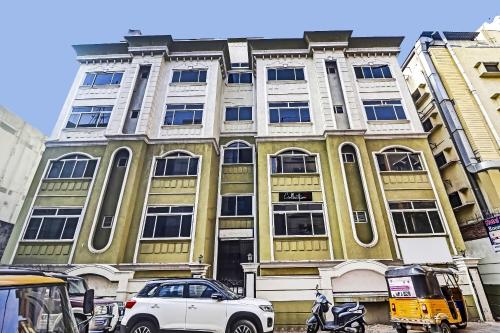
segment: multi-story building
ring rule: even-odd
[[[276,308],[278,325],[304,325],[317,284],[335,302],[359,300],[367,304],[372,321],[387,319],[385,271],[387,266],[408,263],[457,264],[473,318],[485,307],[478,275],[467,271],[468,260],[461,255],[465,247],[447,194],[396,58],[402,37],[351,37],[351,31],[305,32],[302,38],[279,39],[177,40],[168,35],[146,36],[137,34],[126,36],[124,42],[74,46],[80,67],[45,152],[3,261],[7,263],[29,265],[40,264],[86,276],[92,284],[122,299],[142,286],[145,280],[152,277],[209,276],[223,281],[238,290],[271,300]],[[468,288],[473,280],[480,292]]]
[[[16,222],[30,185],[44,150],[44,142],[46,138],[41,132],[27,123],[22,119],[0,105],[0,213],[0,257],[1,257],[14,225]]]
[[[476,32],[424,32],[403,64],[403,72],[419,114],[424,130],[429,133],[428,140],[438,167],[450,202],[462,232],[469,256],[481,259],[478,266],[495,317],[500,317],[500,238],[496,229],[500,228],[500,69],[500,16],[494,19],[492,23],[486,23]],[[490,239],[486,225],[493,231]]]

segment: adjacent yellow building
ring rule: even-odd
[[[479,269],[494,315],[500,317],[500,237],[494,231],[496,225],[500,225],[500,24],[500,15],[490,23],[485,23],[475,32],[424,32],[402,66],[403,73],[411,93],[424,129],[429,134],[428,139],[431,148],[450,202],[466,243],[466,254],[479,259]],[[490,238],[485,223],[492,231]]]

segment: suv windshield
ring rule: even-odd
[[[242,296],[237,294],[230,289],[224,284],[219,281],[215,280],[211,281],[219,287],[219,288],[223,289],[226,294],[230,299],[234,300],[243,298]]]
[[[0,289],[0,333],[77,333],[76,324],[68,302],[68,297],[65,289],[63,285],[51,285],[49,286],[24,287],[4,289]]]
[[[69,295],[76,295],[81,296],[79,295],[84,295],[87,289],[83,279],[79,279],[69,278],[67,279],[68,285],[68,289]]]

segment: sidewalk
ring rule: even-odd
[[[463,330],[457,330],[456,333],[491,333],[500,332],[500,323],[469,323],[467,329]],[[368,326],[366,332],[369,333],[394,333],[397,331],[391,327],[387,325],[372,325]],[[416,332],[415,330],[410,332]]]

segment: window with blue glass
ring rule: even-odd
[[[249,163],[253,163],[253,151],[252,147],[245,143],[241,142],[235,142],[230,144],[224,148],[224,164],[236,164]]]
[[[252,215],[252,196],[248,195],[240,195],[236,196],[223,196],[221,200],[221,216],[248,216]]]
[[[77,106],[72,108],[70,116],[66,125],[66,128],[92,128],[107,127],[113,106]]]
[[[235,84],[248,84],[252,83],[252,73],[250,72],[234,72],[228,74],[228,83]]]
[[[197,175],[198,169],[198,157],[193,157],[185,153],[179,152],[173,152],[165,157],[156,159],[155,171],[154,175],[157,177],[160,176],[190,176]]]
[[[252,107],[248,106],[236,106],[232,107],[226,107],[225,118],[226,121],[251,121],[252,119]]]
[[[206,82],[207,70],[205,69],[201,69],[197,70],[174,70],[173,73],[172,79],[172,83],[183,83],[181,82],[188,83],[201,83]]]
[[[164,125],[187,125],[200,124],[202,123],[203,109],[203,104],[167,104],[164,122]]]
[[[294,80],[305,80],[304,73],[304,68],[269,68],[267,71],[269,81]]]
[[[112,85],[119,85],[121,82],[123,76],[123,72],[90,72],[85,74],[86,76],[82,85],[89,87],[99,86]]]
[[[269,103],[270,119],[270,123],[288,123],[311,122],[310,118],[308,102],[275,102],[273,103]]]
[[[388,78],[392,78],[392,75],[390,69],[388,65],[379,65],[375,66],[355,66],[354,69],[355,70],[356,78],[361,79],[371,79]]]
[[[387,120],[405,120],[406,116],[402,105],[400,100],[372,100],[368,101],[363,101],[363,103],[368,120],[382,121]]]
[[[231,63],[231,68],[249,68],[249,63]]]

